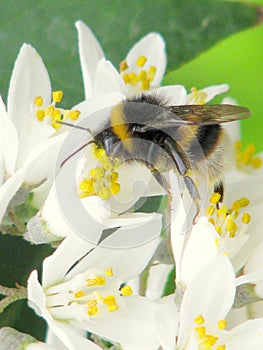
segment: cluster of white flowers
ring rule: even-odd
[[[65,200],[74,204],[73,190],[77,193],[79,201],[90,215],[85,218],[86,229],[95,240],[91,242],[75,232],[68,217],[60,209],[57,184],[61,183],[68,168],[72,166],[71,159],[55,174],[58,155],[72,129],[56,122],[64,120],[74,123],[86,119],[85,127],[96,131],[103,121],[93,117],[97,111],[111,107],[126,98],[141,93],[161,93],[171,105],[203,104],[229,89],[226,84],[208,87],[199,91],[194,88],[188,93],[182,85],[160,87],[166,68],[165,40],[157,33],[150,33],[135,44],[121,63],[119,71],[106,59],[100,45],[91,30],[82,22],[77,22],[80,58],[85,90],[85,100],[67,111],[55,106],[62,100],[62,91],[52,92],[49,76],[41,58],[30,45],[23,44],[12,74],[8,96],[7,108],[0,101],[0,118],[2,126],[0,130],[0,230],[10,234],[14,229],[32,243],[50,243],[57,246],[55,252],[44,260],[41,282],[35,269],[30,275],[27,287],[28,302],[38,315],[44,318],[48,326],[47,343],[42,343],[4,327],[0,333],[3,349],[15,349],[23,345],[26,350],[45,349],[105,349],[222,350],[263,349],[263,312],[260,301],[263,296],[263,237],[261,231],[261,221],[263,202],[261,155],[255,158],[253,146],[249,146],[242,153],[237,121],[227,127],[238,165],[225,174],[225,201],[218,206],[219,197],[212,193],[209,202],[192,228],[185,235],[185,227],[188,217],[186,198],[170,205],[169,237],[164,232],[164,222],[162,213],[135,213],[127,210],[143,196],[144,188],[132,193],[130,184],[135,179],[147,184],[147,196],[164,195],[163,191],[146,168],[138,164],[117,168],[108,165],[106,155],[98,149],[86,152],[78,176],[79,192],[67,187]],[[116,249],[110,248],[112,235],[105,236],[102,243],[109,242],[109,247],[101,245],[103,230],[116,230],[115,242],[127,236],[146,237],[149,231],[151,239],[132,247],[120,246]],[[27,219],[27,225],[16,217],[14,208],[25,202],[36,209],[36,215]],[[171,192],[179,196],[177,176],[170,171]],[[103,184],[95,194],[93,186],[94,181],[101,183],[102,176],[108,179],[108,187]],[[162,296],[168,282],[176,285],[168,295]],[[169,251],[164,251],[165,242],[172,247],[173,258],[168,260]],[[111,194],[115,200],[114,211],[109,199]],[[171,271],[176,268],[175,281],[171,279]],[[17,346],[9,347],[15,338]],[[81,222],[81,212],[75,214]]]

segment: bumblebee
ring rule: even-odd
[[[197,207],[197,217],[200,209],[199,204],[200,196],[192,174],[201,173],[205,167],[209,183],[214,187],[214,192],[220,193],[222,201],[224,192],[224,188],[222,180],[227,163],[227,155],[229,151],[229,146],[227,138],[221,124],[245,118],[251,114],[248,108],[230,105],[191,105],[169,106],[164,97],[147,93],[124,101],[112,108],[108,120],[95,134],[88,144],[93,143],[104,150],[111,159],[118,158],[122,162],[136,161],[144,163],[164,189],[169,194],[169,184],[163,175],[165,171],[173,169],[183,178],[185,185]],[[87,143],[74,153],[70,157],[87,145]],[[69,125],[66,121],[60,123]],[[87,130],[93,135],[93,131]]]

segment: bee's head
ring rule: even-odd
[[[106,128],[108,129],[105,129],[99,133],[94,137],[94,142],[98,148],[100,148],[104,149],[107,155],[108,156],[113,158],[117,155],[115,155],[119,139],[117,137],[114,133],[111,128]]]

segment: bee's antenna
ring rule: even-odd
[[[79,125],[72,124],[67,122],[61,121],[55,121],[60,124],[61,124],[75,128],[76,128],[87,131],[89,133],[90,133],[91,136],[94,137],[94,135],[89,128],[83,127]]]
[[[60,165],[61,168],[71,157],[72,157],[80,151],[87,146],[92,143],[96,143],[94,142],[96,141],[92,140],[88,142],[83,145],[67,157]]]

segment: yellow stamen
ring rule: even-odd
[[[217,238],[216,237],[214,241],[216,248],[219,248],[219,239]]]
[[[59,103],[62,99],[63,95],[63,91],[59,90],[58,91],[54,91],[52,94],[53,101],[57,103]]]
[[[98,312],[98,307],[95,305],[89,308],[88,309],[88,315],[91,316],[96,316]]]
[[[225,329],[227,324],[226,320],[222,319],[223,320],[219,320],[218,323],[218,329],[220,330],[224,330]]]
[[[84,296],[84,292],[83,291],[79,291],[74,294],[75,298],[80,298]]]
[[[104,157],[106,156],[105,150],[101,148],[97,147],[99,146],[94,146],[92,149],[94,157],[99,160]]]
[[[213,226],[215,223],[214,218],[209,218],[208,220]]]
[[[141,87],[140,85],[141,89],[142,90],[149,90],[150,86],[150,81],[147,79],[143,80],[141,83]]]
[[[112,277],[113,275],[113,271],[111,267],[109,267],[105,269],[104,272],[107,276]]]
[[[211,205],[207,208],[206,212],[207,216],[213,216],[215,211],[215,207],[212,205]]]
[[[144,56],[139,56],[136,62],[136,65],[141,68],[142,67],[144,66],[147,60],[148,59]]]
[[[53,116],[54,112],[55,109],[53,105],[51,105],[47,107],[45,111],[45,115],[51,117]]]
[[[64,113],[64,118],[67,119],[71,119],[73,121],[78,120],[80,113],[80,111],[76,110],[65,110]]]
[[[98,304],[97,300],[93,299],[92,299],[88,301],[87,306],[90,308],[96,306]]]
[[[109,188],[105,187],[103,187],[97,194],[100,198],[104,200],[108,200],[110,198],[111,194],[111,192]]]
[[[104,276],[97,276],[96,279],[96,285],[101,286],[106,284],[106,280]]]
[[[42,110],[37,110],[36,112],[36,116],[39,121],[42,122],[44,120],[45,116],[45,112]]]
[[[256,157],[250,160],[252,161],[250,163],[253,168],[258,169],[262,167],[262,159],[260,157]]]
[[[239,201],[242,208],[246,207],[250,202],[249,199],[248,199],[245,197],[244,197],[239,200]]]
[[[218,346],[217,346],[215,350],[226,350],[226,345],[220,345]]]
[[[238,228],[237,227],[237,226],[232,217],[232,216],[229,215],[228,218],[226,225],[226,230],[229,234],[230,237],[234,237],[236,233]]]
[[[105,173],[105,170],[101,167],[98,167],[91,169],[89,173],[91,177],[95,178],[93,179],[103,178]]]
[[[215,228],[218,234],[221,235],[222,235],[222,228],[220,226],[216,226],[216,228]]]
[[[127,60],[124,60],[120,62],[119,67],[120,72],[122,72],[130,67],[128,65],[126,61]]]
[[[116,182],[111,182],[110,184],[110,188],[112,195],[115,195],[119,193],[120,191],[120,184]]]
[[[242,221],[244,224],[248,224],[250,222],[251,218],[250,214],[246,213],[244,213],[242,217]]]
[[[129,285],[125,285],[125,286],[121,288],[121,292],[123,296],[129,296],[133,294],[133,290],[132,289]]]
[[[203,316],[202,315],[198,315],[195,319],[194,317],[194,322],[199,325],[203,324],[205,321]]]
[[[155,66],[150,66],[147,72],[147,77],[150,82],[154,80],[156,73],[157,70]]]
[[[205,335],[201,337],[200,336],[200,341],[203,346],[205,346],[204,350],[210,350],[211,348],[211,346],[215,345],[215,344],[219,338],[212,335],[207,335],[207,334]]]
[[[198,334],[199,337],[201,337],[205,335],[206,333],[206,328],[203,326],[199,327],[194,328],[194,329]]]
[[[37,96],[34,100],[34,104],[38,107],[41,107],[43,104],[43,98],[41,96]]]
[[[232,209],[233,211],[237,211],[240,210],[241,207],[240,200],[235,200],[237,201],[234,201],[232,205]]]
[[[220,193],[215,192],[215,194],[214,192],[210,198],[210,203],[215,204],[217,204],[219,201],[221,197]]]
[[[257,169],[261,168],[262,164],[262,160],[260,157],[256,157],[254,156],[256,151],[254,145],[250,144],[246,147],[244,151],[242,153],[242,143],[239,141],[235,143],[235,152],[236,164],[238,168],[238,169],[242,170],[246,167],[250,166],[255,169]]]
[[[113,312],[117,310],[119,308],[115,298],[113,295],[110,295],[106,296],[103,300],[103,302],[106,306],[107,304],[108,310],[109,312]]]

